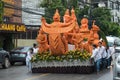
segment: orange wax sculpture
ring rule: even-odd
[[[36,39],[39,44],[39,51],[40,53],[45,52],[49,49],[49,47],[47,39],[47,35],[45,34],[44,33],[42,29],[42,27],[39,31],[39,33],[37,37],[37,39]]]
[[[60,22],[60,16],[58,11],[57,9],[53,17],[53,22],[50,24],[47,23],[44,17],[43,19],[42,17],[41,22],[42,20],[41,30],[40,28],[39,33],[37,37],[37,41],[39,45],[39,52],[44,52],[48,50],[50,51],[51,55],[61,55],[66,54],[66,53],[68,50],[68,43],[71,44],[75,45],[75,49],[81,50],[85,49],[86,50],[90,53],[92,53],[92,45],[95,44],[97,45],[99,41],[99,36],[97,32],[100,30],[98,26],[96,25],[95,24],[95,20],[93,23],[92,28],[90,31],[88,28],[88,20],[87,18],[83,18],[81,21],[81,23],[80,28],[77,22],[77,18],[76,18],[74,9],[71,10],[71,15],[70,17],[69,9],[67,9],[63,18],[63,21],[65,22]],[[47,37],[48,35],[48,39]],[[85,40],[86,38],[86,42]]]
[[[71,20],[70,22],[66,23],[64,23],[60,22],[60,16],[58,12],[58,11],[57,9],[53,17],[54,22],[50,24],[47,24],[44,18],[42,20],[42,27],[43,31],[49,34],[48,36],[49,38],[49,43],[50,51],[52,55],[60,55],[65,54],[66,50],[65,38],[63,37],[66,37],[62,35],[62,34],[72,30],[74,27],[74,21]]]
[[[93,44],[96,44],[98,47],[99,38],[98,31],[100,30],[98,26],[96,24],[95,26],[95,21],[93,21],[92,29],[91,29],[93,32],[94,40]]]

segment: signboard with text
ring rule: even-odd
[[[20,32],[25,32],[26,30],[26,29],[25,25],[21,24],[22,25],[14,24],[1,24],[0,27],[0,31],[7,31]]]

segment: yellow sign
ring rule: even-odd
[[[6,8],[4,8],[4,16],[10,16],[8,17],[12,16],[13,13],[14,15],[14,9]]]
[[[26,31],[26,27],[23,25],[11,24],[1,24],[0,29],[1,30],[10,31],[14,31],[21,32],[21,31],[25,32]]]
[[[4,16],[8,16],[8,17],[12,16],[13,13],[14,15],[14,11],[16,10],[8,8],[4,8]],[[13,5],[15,4],[14,0],[2,0],[2,1],[7,3]]]

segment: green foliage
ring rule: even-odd
[[[106,35],[110,35],[119,36],[120,32],[120,27],[117,23],[111,22],[111,17],[112,17],[110,13],[110,12],[111,11],[106,8],[96,8],[92,10],[92,19],[96,20],[96,23],[105,34]]]
[[[3,6],[4,8],[4,2],[0,0],[0,23],[4,22],[3,21],[3,15],[4,11]]]
[[[45,8],[45,14],[44,16],[49,24],[50,23],[54,20],[52,18],[54,14],[56,9],[58,9],[60,13],[60,15],[63,16],[65,12],[65,11],[67,8],[70,9],[73,7],[74,7],[78,22],[79,24],[80,22],[80,21],[84,16],[85,15],[91,20],[96,20],[96,26],[97,24],[100,28],[105,34],[106,35],[108,35],[119,36],[120,32],[120,26],[116,23],[111,22],[111,17],[112,17],[109,9],[105,8],[98,8],[100,7],[96,8],[93,8],[86,5],[85,5],[83,9],[79,9],[78,2],[79,1],[81,0],[43,0],[41,4],[40,5],[40,6]],[[63,20],[61,16],[61,22]],[[90,15],[89,13],[90,11]],[[91,22],[90,24],[92,24]]]
[[[80,10],[79,17],[81,20],[86,14],[86,17],[90,16],[88,14],[89,7],[88,6],[84,6],[84,8]]]
[[[105,42],[108,47],[108,42],[106,38],[106,36],[103,31],[100,30],[99,32],[99,36],[104,40],[102,41],[106,41]]]
[[[41,4],[40,5],[40,6],[45,8],[45,13],[44,17],[45,17],[47,22],[50,23],[54,20],[52,18],[54,14],[56,9],[58,9],[60,14],[62,16],[64,16],[65,10],[68,9],[66,8],[71,9],[73,6],[77,15],[78,18],[80,11],[79,13],[80,10],[78,6],[78,1],[76,0],[68,0],[68,3],[67,0],[43,0]],[[63,20],[62,17],[61,18],[61,22]]]
[[[64,61],[62,60],[72,61],[76,59],[80,59],[82,61],[88,60],[90,58],[91,54],[84,50],[82,51],[76,50],[74,51],[70,51],[65,54],[66,55],[56,56],[52,55],[48,52],[39,53],[33,56],[31,61],[33,62],[44,61]]]

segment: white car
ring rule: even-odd
[[[116,53],[112,56],[114,60],[112,61],[114,61],[113,74],[113,80],[120,80],[120,38],[118,37],[110,36],[106,36],[106,39],[107,37],[109,47],[112,47],[114,43],[116,45],[115,52]]]
[[[120,56],[119,54],[114,63],[113,74],[113,80],[120,80]]]
[[[113,47],[114,43],[116,45],[115,52],[114,56],[113,54],[114,59],[118,57],[117,56],[120,54],[120,38],[119,37],[111,36],[106,36],[108,42],[108,46],[111,47]]]

